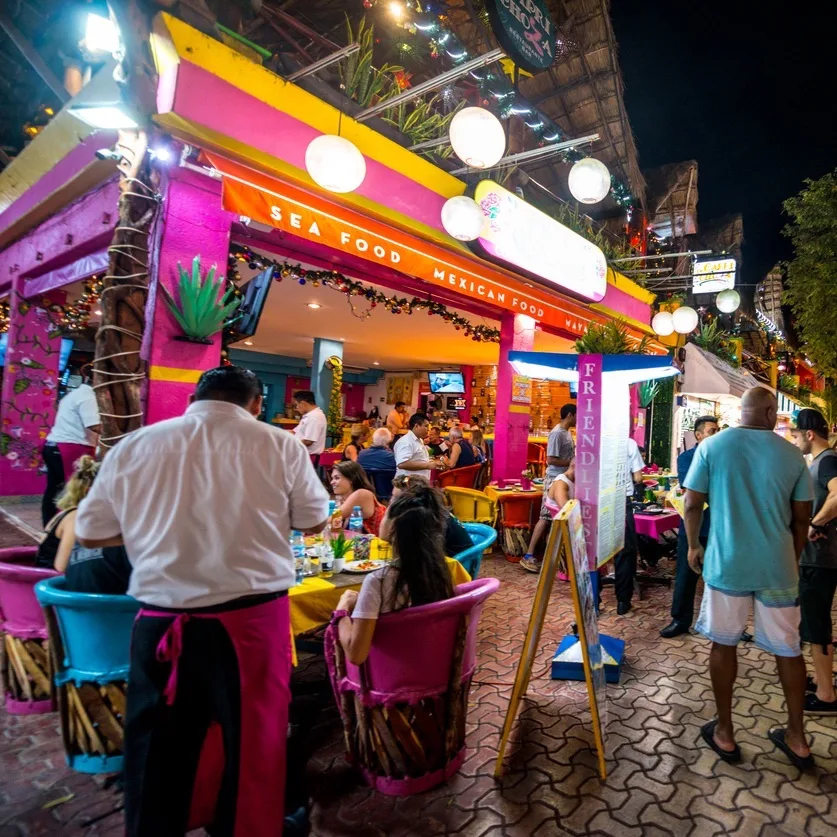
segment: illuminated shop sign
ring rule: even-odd
[[[696,261],[693,270],[693,293],[714,293],[734,288],[735,284],[736,267],[737,267],[735,259],[730,257],[701,261]]]
[[[598,302],[604,298],[607,287],[607,263],[604,255],[598,247],[491,180],[483,180],[476,187],[474,197],[488,219],[481,236],[475,244],[475,249],[489,259],[512,267],[557,288],[568,291],[589,301]]]

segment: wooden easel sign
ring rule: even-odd
[[[566,557],[582,655],[601,779],[606,779],[606,766],[604,742],[606,711],[605,675],[592,586],[590,579],[583,523],[579,502],[574,500],[567,503],[552,523],[525,639],[501,736],[494,774],[498,778],[502,773],[505,750],[518,713],[520,702],[526,693],[539,643],[545,616],[562,555]]]

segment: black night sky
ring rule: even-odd
[[[693,158],[699,163],[698,223],[732,212],[743,212],[745,242],[742,283],[757,283],[777,260],[790,258],[792,250],[780,232],[785,223],[780,203],[800,190],[805,178],[816,178],[837,167],[837,5],[832,0],[809,3],[774,3],[734,0],[687,3],[614,0],[612,15],[626,89],[626,106],[639,149],[642,169]]]

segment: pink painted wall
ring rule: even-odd
[[[288,376],[286,386],[286,390],[285,403],[292,401],[295,392],[303,390],[310,390],[311,384],[310,377],[303,378],[301,377]]]
[[[514,371],[508,360],[509,351],[532,351],[534,345],[535,321],[524,315],[504,314],[501,319],[500,349],[499,353],[493,474],[496,479],[519,479],[527,463],[529,422],[530,416],[528,407],[522,412],[512,411],[512,382]]]
[[[358,384],[351,384],[343,383],[341,391],[345,396],[345,415],[353,416],[365,410],[365,389],[364,385]]]
[[[646,416],[646,410],[640,406],[639,399],[638,388],[635,384],[629,387],[630,399],[630,434],[640,447],[646,447],[647,428],[644,423]]]
[[[154,379],[154,367],[202,372],[220,365],[221,335],[214,336],[211,346],[175,339],[182,333],[156,286],[161,282],[177,299],[178,264],[190,272],[194,255],[201,255],[201,270],[204,277],[213,264],[222,276],[226,273],[232,216],[220,208],[220,183],[179,168],[161,182],[163,207],[154,232],[154,239],[157,244],[151,262],[151,289],[147,306],[147,327],[142,352],[149,363],[151,375],[146,385],[145,400],[145,421],[149,424],[181,415],[188,405],[189,397],[194,390],[194,384]]]

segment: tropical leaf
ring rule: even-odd
[[[223,290],[225,280],[217,277],[215,265],[210,269],[205,278],[201,279],[200,256],[196,256],[193,261],[191,275],[178,263],[179,280],[177,287],[177,299],[161,284],[168,307],[186,337],[197,340],[205,340],[222,330],[241,303],[240,299],[231,299],[231,293]]]
[[[628,334],[626,326],[623,322],[609,321],[603,324],[592,322],[583,337],[576,341],[575,345],[576,351],[580,354],[648,354],[649,340],[647,336],[637,343],[633,343]]]
[[[658,380],[641,382],[638,386],[638,393],[640,406],[646,408],[650,406],[660,389]]]
[[[12,439],[8,434],[2,433],[4,434],[0,434],[0,455],[4,456],[8,453],[9,449]]]
[[[13,387],[15,394],[20,394],[26,391],[30,387],[31,383],[30,379],[24,378],[18,378],[15,382]]]

